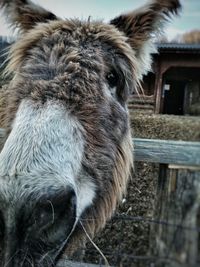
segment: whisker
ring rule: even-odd
[[[52,225],[54,223],[55,219],[55,212],[53,204],[50,200],[47,201],[50,203],[52,210]]]
[[[81,226],[87,237],[96,250],[97,250],[104,260],[107,267],[111,266],[110,265],[106,257],[100,249],[93,241],[87,232],[81,221],[80,222]]]
[[[22,265],[23,265],[26,259],[28,252],[28,247],[25,251],[25,253],[22,261]]]
[[[19,252],[21,249],[18,249],[10,258],[5,264],[4,267],[6,267],[11,261]]]

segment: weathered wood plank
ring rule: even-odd
[[[146,95],[141,94],[137,95],[134,95],[130,96],[129,101],[133,100],[134,99],[142,99],[154,101],[154,95]]]
[[[135,103],[147,104],[154,105],[154,99],[142,98],[131,98],[128,102],[128,104]]]
[[[164,184],[159,188],[157,202],[155,212],[155,218],[161,221],[165,221],[166,223],[152,226],[151,237],[156,242],[152,244],[152,253],[160,258],[167,258],[176,260],[176,265],[172,261],[165,265],[158,262],[153,266],[160,267],[176,267],[181,266],[185,267],[189,266],[194,267],[199,266],[200,255],[199,240],[200,224],[199,220],[200,204],[200,171],[166,169],[163,173],[162,181]]]
[[[63,261],[59,261],[59,264],[58,262],[57,267],[105,267],[105,265],[99,264],[98,265],[96,264],[82,263],[69,261],[67,260],[61,260]]]
[[[180,169],[187,170],[200,171],[200,166],[193,166],[183,165],[179,165],[169,164],[168,167],[170,169],[175,169],[182,170]]]
[[[145,109],[149,110],[147,109],[153,110],[154,108],[155,107],[147,104],[138,104],[132,103],[128,105],[129,110],[132,109],[144,109],[147,110]]]
[[[170,164],[181,165],[196,166],[200,166],[200,142],[192,142],[178,141],[164,140],[146,139],[142,139],[136,138],[132,141],[134,141],[134,150],[135,160],[138,161],[157,163]]]

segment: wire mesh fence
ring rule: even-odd
[[[107,230],[111,233],[112,229],[112,225],[117,223],[119,230],[119,235],[117,236],[118,242],[113,242],[115,243],[112,247],[108,244],[101,249],[101,251],[108,261],[110,266],[128,267],[143,266],[147,266],[151,267],[158,266],[199,266],[200,262],[199,259],[197,262],[190,265],[188,263],[184,265],[181,261],[176,258],[170,257],[170,249],[174,246],[168,248],[169,250],[165,256],[160,256],[155,254],[154,248],[150,246],[148,251],[144,254],[137,253],[137,248],[133,248],[130,244],[133,240],[129,237],[134,234],[132,233],[127,234],[126,229],[128,224],[130,228],[130,224],[147,223],[150,227],[159,225],[172,228],[174,229],[174,232],[179,231],[183,231],[194,232],[198,236],[200,232],[200,227],[194,228],[189,227],[179,224],[172,224],[165,221],[161,221],[150,218],[146,218],[130,216],[126,215],[116,215],[107,226]],[[85,252],[85,257],[83,262],[74,262],[64,261],[60,263],[59,267],[97,267],[102,267],[107,266],[103,258],[96,249],[89,245]],[[100,238],[97,242],[97,245],[103,241]],[[175,244],[177,242],[176,237],[177,236],[173,236]],[[100,237],[104,239],[104,236]]]
[[[195,267],[200,266],[200,180],[200,169],[188,170],[188,165],[185,170],[175,169],[170,169],[168,165],[161,165],[157,164],[140,162],[136,164],[136,173],[131,181],[126,199],[120,208],[118,212],[107,225],[101,234],[95,238],[94,242],[98,247],[106,258],[110,266],[121,267]],[[79,266],[90,267],[89,263],[93,267],[106,266],[105,260],[96,248],[89,242],[84,253],[83,261],[88,264]]]
[[[103,254],[106,258],[110,266],[129,267],[150,266],[148,267],[163,266],[199,266],[200,262],[199,259],[192,263],[186,262],[184,264],[184,255],[182,255],[183,259],[171,256],[170,250],[174,250],[174,246],[178,241],[176,235],[176,233],[182,234],[184,232],[195,233],[199,239],[200,227],[190,227],[183,224],[176,224],[170,223],[166,221],[154,219],[149,217],[138,217],[126,215],[117,214],[111,221],[107,226],[104,234],[103,234],[94,241],[98,246]],[[172,228],[173,236],[171,237],[174,243],[170,244],[172,245],[167,248],[165,255],[159,255],[156,245],[156,235],[154,241],[150,233],[150,230],[153,225],[153,228],[157,227],[163,227]],[[84,258],[83,262],[87,262],[87,264],[79,263],[81,267],[106,266],[105,260],[94,247],[90,244],[86,249]],[[128,232],[132,228],[133,230],[137,229],[140,223],[145,224],[149,229],[149,245],[147,248],[147,244],[144,244],[143,251],[133,246],[134,242],[134,233],[130,232],[126,233],[128,228]],[[118,231],[118,236],[112,236],[112,230],[114,235],[116,230],[113,230],[117,225]],[[109,231],[109,237],[106,235]],[[110,239],[110,243],[106,240]],[[77,262],[75,266],[79,266]]]
[[[123,239],[119,238],[119,242],[114,248],[113,246],[111,251],[106,248],[102,248],[102,252],[107,259],[110,266],[125,266],[129,267],[136,266],[147,266],[151,267],[158,266],[199,266],[200,262],[199,260],[193,265],[185,264],[185,265],[175,258],[173,258],[166,254],[166,256],[160,257],[157,255],[153,255],[150,250],[146,255],[138,255],[134,254],[134,248],[129,248],[129,252],[125,250],[127,249],[123,246],[123,242],[126,242],[124,237]],[[113,221],[117,220],[120,224],[123,230],[125,222],[131,223],[146,222],[149,224],[162,225],[176,229],[176,231],[191,231],[199,234],[200,230],[199,228],[194,228],[186,227],[183,225],[170,224],[164,221],[159,221],[148,218],[144,218],[128,216],[115,216],[110,224],[112,225]],[[89,247],[86,252],[85,260],[90,263],[64,261],[59,264],[59,267],[91,267],[102,267],[106,266],[104,260],[97,250],[93,248]]]

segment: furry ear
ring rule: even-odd
[[[0,8],[3,8],[4,12],[8,19],[11,26],[18,27],[23,32],[24,32],[34,27],[37,23],[42,22],[46,22],[49,20],[56,20],[57,18],[54,14],[37,5],[33,3],[29,0],[0,0]]]
[[[155,49],[152,43],[152,38],[155,34],[161,32],[162,28],[164,22],[171,18],[172,14],[177,15],[181,5],[179,0],[154,0],[139,9],[127,14],[122,15],[113,19],[110,23],[124,33],[128,37],[128,41],[135,52],[143,70],[143,74],[150,69],[151,61],[150,53],[154,51]]]

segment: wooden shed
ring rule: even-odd
[[[133,95],[130,100],[129,108],[132,109],[148,113],[164,114],[183,115],[200,115],[200,44],[167,43],[161,43],[157,45],[158,53],[153,55],[153,71],[144,77],[144,81],[142,85],[144,94],[139,96]]]

